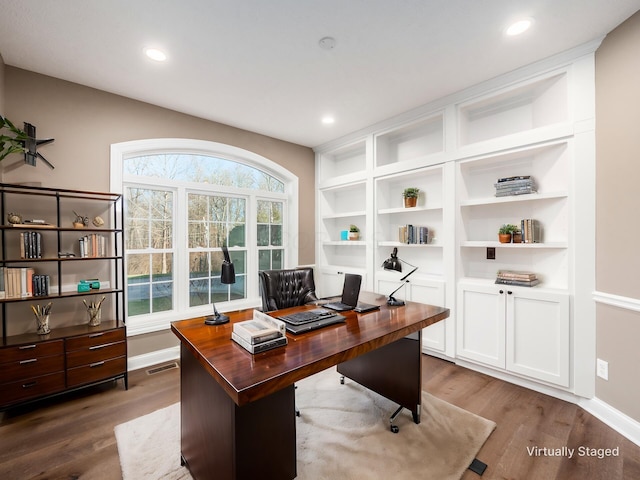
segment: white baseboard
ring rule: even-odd
[[[173,347],[148,353],[128,358],[127,367],[128,371],[131,371],[149,367],[155,365],[179,359],[180,355],[180,346]]]
[[[612,407],[612,406],[597,398],[591,399],[581,399],[579,405],[585,410],[640,447],[640,423],[632,418]]]

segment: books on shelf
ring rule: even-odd
[[[20,232],[20,259],[31,259],[42,258],[42,235],[40,232],[32,231]]]
[[[537,220],[529,218],[530,219],[522,219],[521,223],[522,243],[542,243],[542,230],[540,224]]]
[[[408,224],[399,227],[398,236],[398,242],[406,244],[429,244],[429,231],[428,227],[424,226],[419,226]]]
[[[499,284],[532,287],[539,284],[539,280],[536,274],[532,272],[505,270],[499,270],[497,276],[495,283]]]
[[[288,342],[286,335],[286,328],[284,322],[256,310],[254,310],[252,319],[233,324],[232,337],[233,340],[251,353],[257,353],[281,346],[286,345]]]
[[[49,296],[49,286],[50,282],[49,275],[44,275],[36,274],[33,268],[23,267],[0,267],[0,299],[25,298],[39,296]]]
[[[79,240],[80,257],[87,258],[103,257],[107,256],[107,245],[106,236],[101,234],[92,234],[83,236]]]
[[[523,176],[503,177],[498,179],[494,186],[496,190],[495,196],[498,197],[536,193],[536,186],[533,178],[529,175],[525,175]]]

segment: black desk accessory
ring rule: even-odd
[[[390,256],[391,257],[384,261],[382,267],[387,270],[402,272],[402,266],[401,262],[404,263],[414,268],[409,273],[403,276],[400,280],[400,282],[404,282],[388,296],[387,305],[392,306],[400,306],[405,305],[405,301],[396,299],[393,295],[408,282],[407,278],[415,272],[419,268],[407,262],[399,259],[397,255],[397,249],[395,246]]]
[[[231,261],[228,249],[226,246],[222,246],[222,251],[224,255],[224,260],[221,266],[221,284],[231,284],[235,283],[235,271],[233,263]],[[220,325],[229,322],[229,318],[228,316],[217,311],[215,304],[212,302],[214,314],[206,317],[204,323],[208,325]]]

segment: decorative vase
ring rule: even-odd
[[[349,232],[348,235],[348,239],[351,240],[358,240],[359,238],[359,232]]]
[[[415,197],[405,197],[404,200],[404,204],[405,208],[411,208],[416,206],[417,204],[417,198]]]
[[[499,234],[499,242],[502,243],[511,243],[511,234]]]

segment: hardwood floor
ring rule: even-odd
[[[582,479],[631,480],[640,478],[640,448],[575,405],[522,388],[432,357],[423,356],[423,386],[425,390],[451,403],[496,422],[497,427],[479,453],[478,458],[489,465],[482,478],[469,470],[462,480],[497,479],[530,480],[561,480]],[[179,369],[171,369],[149,376],[144,369],[129,374],[129,391],[124,391],[122,381],[107,384],[0,414],[0,480],[56,479],[121,480],[118,453],[113,430],[116,425],[179,401]],[[575,448],[573,458],[530,455],[527,449],[536,448]],[[579,448],[619,448],[619,455],[603,458],[577,455]]]

